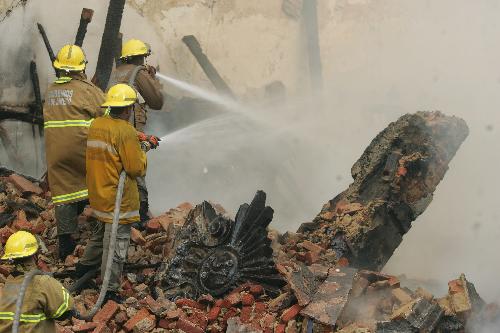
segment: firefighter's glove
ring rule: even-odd
[[[151,135],[149,136],[148,137],[148,142],[150,143],[151,147],[151,149],[155,149],[159,146],[159,142],[162,140],[156,136],[152,135]]]

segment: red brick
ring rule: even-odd
[[[232,308],[225,313],[223,317],[223,322],[225,326],[227,324],[227,320],[233,317],[236,317],[237,315],[238,314],[236,309]]]
[[[0,229],[0,241],[2,245],[6,245],[5,244],[7,240],[14,232],[14,230],[13,230],[7,226],[6,226]]]
[[[28,192],[38,194],[44,193],[40,186],[37,185],[31,182],[25,178],[19,175],[15,174],[11,174],[8,178],[9,181],[16,186],[19,190],[20,191],[24,193]]]
[[[261,302],[256,302],[255,305],[254,309],[255,313],[262,313],[266,311],[267,305],[265,303]]]
[[[125,290],[131,290],[133,287],[132,283],[127,279],[124,279],[121,285],[121,288]]]
[[[178,322],[177,320],[177,329],[179,329],[187,333],[203,333],[204,331],[202,328],[198,327],[189,321],[181,318]]]
[[[295,304],[283,312],[281,316],[281,321],[285,323],[295,318],[299,313],[302,309],[302,308],[299,304]]]
[[[149,332],[156,327],[156,318],[154,315],[150,315],[137,322],[134,328],[134,333],[142,333]]]
[[[175,300],[175,304],[179,307],[187,307],[199,309],[204,311],[205,307],[199,303],[193,300],[184,298],[183,298]]]
[[[285,333],[286,326],[284,325],[286,324],[278,324],[276,327],[274,332],[277,333]]]
[[[71,267],[75,266],[78,260],[78,258],[73,255],[68,255],[65,260],[65,266],[70,267]]]
[[[208,312],[207,319],[210,321],[208,322],[212,322],[216,320],[218,320],[217,319],[221,312],[221,307],[215,306]]]
[[[214,306],[216,306],[222,308],[227,308],[227,309],[231,307],[231,306],[230,302],[225,299],[219,299],[215,302]]]
[[[143,304],[148,307],[151,312],[158,315],[161,313],[162,309],[161,305],[149,295],[147,295],[142,301],[141,299],[141,304]]]
[[[320,259],[320,254],[315,252],[310,252],[312,251],[305,253],[305,263],[310,266],[311,265],[319,261]]]
[[[149,317],[150,315],[149,311],[147,309],[143,308],[137,312],[132,318],[127,321],[123,327],[123,329],[127,332],[131,332],[136,325],[136,324],[145,318]]]
[[[273,327],[274,325],[275,320],[275,316],[271,314],[267,313],[266,313],[260,322],[261,327],[265,328],[268,327]]]
[[[257,297],[263,294],[264,290],[262,286],[260,285],[252,285],[249,290],[251,294],[252,294],[256,297]]]
[[[102,322],[107,323],[116,313],[119,309],[119,307],[117,303],[111,300],[110,299],[94,317],[93,320],[95,322]]]
[[[75,332],[87,332],[95,329],[98,325],[97,323],[93,322],[87,322],[82,324],[73,326],[72,329]]]
[[[160,223],[157,220],[153,219],[152,219],[147,222],[146,227],[148,233],[157,233],[160,231],[161,227]]]
[[[306,240],[298,244],[299,245],[303,248],[311,252],[313,252],[319,254],[325,249],[319,245],[315,244],[308,240]]]
[[[337,266],[341,267],[345,267],[349,266],[349,262],[347,258],[343,257],[339,259],[337,263]]]
[[[128,319],[126,312],[127,311],[121,311],[117,313],[114,319],[117,324],[120,325],[121,325],[127,321]]]
[[[57,333],[72,333],[73,331],[66,327],[62,326],[57,323],[55,324],[56,332]]]
[[[246,323],[247,323],[250,321],[252,312],[252,307],[250,306],[243,306],[243,307],[240,314],[240,318],[241,322]]]
[[[198,298],[198,302],[201,304],[213,304],[215,300],[214,299],[210,294],[204,294]]]
[[[242,305],[245,306],[251,306],[254,304],[255,300],[255,299],[252,294],[244,293],[242,293],[241,296]]]
[[[239,292],[234,292],[230,294],[224,298],[232,305],[230,306],[234,306],[240,303],[241,301],[241,296]]]
[[[22,210],[20,210],[16,212],[17,217],[12,224],[12,228],[16,230],[17,231],[22,230],[31,232],[34,226],[29,222],[27,221],[25,212]]]
[[[131,240],[135,243],[142,246],[146,244],[146,241],[140,231],[132,227],[131,230]]]
[[[196,310],[194,310],[192,314],[192,315],[187,318],[186,319],[193,323],[195,325],[205,330],[208,324],[208,321],[207,316],[204,312]]]
[[[158,327],[165,329],[172,329],[176,327],[175,322],[169,321],[171,320],[164,319],[160,319],[158,323]],[[172,326],[173,324],[173,328]]]
[[[93,333],[111,333],[112,331],[114,332],[106,323],[102,322],[100,323],[99,323],[97,327],[91,332]]]
[[[166,312],[165,317],[167,319],[173,320],[178,318],[183,317],[184,313],[181,309],[177,309],[173,310],[170,310]]]
[[[5,276],[5,277],[9,276],[12,270],[12,267],[5,265],[0,265],[0,274]]]
[[[42,260],[40,258],[37,263],[37,267],[44,272],[49,272],[51,271],[47,264]]]

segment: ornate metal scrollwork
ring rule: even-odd
[[[246,282],[252,282],[260,284],[270,293],[274,293],[285,284],[276,270],[272,254],[271,242],[267,235],[267,228],[273,217],[273,209],[265,205],[266,196],[264,192],[258,191],[250,205],[246,204],[241,205],[234,222],[217,213],[210,203],[204,202],[196,207],[191,211],[174,244],[175,254],[164,271],[160,279],[160,285],[169,298],[186,297],[195,298],[202,294],[210,294],[217,297],[226,294],[239,285]]]

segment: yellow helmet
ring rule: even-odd
[[[149,56],[151,52],[150,47],[145,43],[140,40],[136,39],[132,39],[123,44],[122,48],[121,59],[130,57],[143,55],[144,56]]]
[[[64,45],[58,53],[56,59],[52,65],[57,69],[69,71],[82,71],[85,69],[87,61],[85,55],[83,51],[79,46],[75,45]]]
[[[117,84],[112,86],[107,93],[105,103],[100,106],[103,107],[124,107],[129,106],[133,104],[137,101],[138,97],[136,92],[133,88],[126,84]]]
[[[4,260],[14,259],[28,257],[34,254],[38,251],[38,243],[34,235],[28,232],[24,231],[18,231],[10,236],[7,241],[5,247],[5,253],[1,259]]]

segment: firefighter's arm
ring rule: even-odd
[[[127,126],[123,131],[118,144],[117,150],[121,161],[125,171],[131,178],[135,178],[139,177],[144,176],[146,171],[147,165],[146,155],[141,149],[137,135],[136,130],[131,126]]]
[[[47,276],[41,276],[40,279],[40,286],[39,290],[43,296],[44,306],[44,312],[47,318],[60,319],[64,317],[67,312],[72,310],[74,306],[73,299],[69,292],[55,279],[51,277]]]
[[[163,98],[162,89],[160,83],[147,72],[143,70],[140,70],[137,75],[136,80],[136,85],[137,89],[149,107],[155,110],[161,110],[163,106]]]

